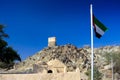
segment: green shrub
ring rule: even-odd
[[[94,80],[101,80],[103,76],[102,73],[101,74],[96,66],[94,66],[94,72],[93,70]],[[88,76],[88,80],[91,80],[91,70],[89,69],[85,74]]]

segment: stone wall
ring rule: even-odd
[[[45,74],[38,73],[36,74],[0,74],[0,80],[80,80],[80,73],[78,72],[69,72],[65,73],[61,73],[51,74],[53,73]]]
[[[48,40],[48,46],[51,47],[56,46],[56,37],[49,37]]]

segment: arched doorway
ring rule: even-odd
[[[53,71],[52,70],[48,70],[48,73],[53,73]]]

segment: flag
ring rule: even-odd
[[[107,29],[107,27],[105,27],[93,14],[93,23],[95,34],[97,38],[101,38],[103,34],[104,34]]]

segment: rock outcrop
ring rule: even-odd
[[[81,70],[84,69],[88,69],[90,66],[90,52],[87,52],[87,50],[81,48],[77,48],[77,47],[70,44],[65,45],[61,46],[47,47],[45,48],[34,55],[30,57],[29,57],[24,61],[16,65],[16,69],[19,69],[24,67],[24,69],[28,67],[29,65],[29,67],[36,63],[36,62],[41,61],[46,63],[51,60],[53,59],[57,59],[64,63],[67,67],[67,71],[74,71],[77,67],[81,69]]]

